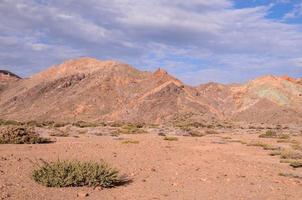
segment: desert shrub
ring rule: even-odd
[[[135,140],[126,140],[121,142],[123,143],[121,144],[139,144],[139,141]]]
[[[279,139],[284,140],[290,139],[290,135],[288,134],[279,134],[278,137]]]
[[[275,131],[269,130],[264,133],[258,136],[261,138],[276,138],[277,137],[277,133]]]
[[[260,141],[253,141],[248,144],[246,145],[249,146],[254,146],[261,147],[265,150],[271,150],[275,151],[279,150],[280,152],[281,148],[282,147],[275,146],[270,144],[264,143]]]
[[[0,119],[0,126],[13,125],[17,126],[18,125],[23,125],[23,123],[17,121],[11,120],[6,120]]]
[[[157,124],[149,124],[148,127],[151,128],[158,128],[160,126]]]
[[[0,131],[0,144],[32,144],[43,143],[47,143],[51,142],[50,139],[41,137],[36,133],[32,127],[20,126],[6,126],[8,127],[1,128]]]
[[[289,150],[288,149],[286,150],[281,151],[281,159],[302,159],[302,155],[301,153],[297,151]]]
[[[194,128],[202,128],[206,127],[206,125],[202,123],[198,122],[191,122],[183,121],[185,122],[181,121],[183,122],[178,122],[175,124],[173,125],[177,127],[178,127],[183,130]]]
[[[211,129],[210,130],[206,130],[205,133],[207,135],[220,134],[216,131]]]
[[[68,123],[60,122],[55,122],[53,125],[53,127],[57,128],[64,127],[67,125],[68,125]]]
[[[289,173],[279,173],[279,177],[280,176],[291,178],[302,179],[302,177],[300,175]]]
[[[119,122],[110,122],[108,125],[112,127],[122,127],[124,124],[125,123]]]
[[[79,128],[94,127],[100,126],[102,124],[88,122],[82,121],[78,121],[74,123],[73,122],[73,126],[79,127]]]
[[[277,156],[281,155],[281,151],[277,150],[272,151],[269,155],[272,156]]]
[[[145,133],[145,131],[143,130],[141,125],[131,124],[126,124],[122,126],[119,130],[120,133],[123,134],[138,134]]]
[[[50,134],[50,136],[59,137],[68,137],[69,135],[69,133],[68,132],[57,129],[55,131]]]
[[[173,136],[166,136],[165,135],[164,140],[169,141],[178,141],[178,138]]]
[[[120,176],[118,171],[110,167],[104,163],[89,162],[71,161],[58,161],[50,163],[44,162],[43,166],[38,169],[34,170],[32,176],[35,181],[44,186],[49,187],[80,187],[84,186],[93,187],[103,187],[105,188],[117,186],[121,184],[126,182],[126,179]]]
[[[263,149],[266,150],[271,150],[276,151],[277,150],[281,150],[281,147],[276,146],[268,144],[267,144],[263,146]]]
[[[296,168],[301,168],[302,166],[302,161],[300,160],[297,161],[296,159],[294,162],[293,160],[290,164],[291,167]]]
[[[205,135],[205,134],[199,131],[195,130],[189,132],[190,136],[195,137],[201,137]]]
[[[276,143],[290,143],[292,141],[288,139],[280,139],[276,141],[278,142]]]

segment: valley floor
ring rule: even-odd
[[[122,135],[118,137],[104,136],[98,136],[86,134],[82,135],[78,138],[72,137],[57,137],[57,142],[51,144],[29,145],[0,145],[0,199],[17,200],[45,200],[104,199],[108,200],[115,199],[120,200],[179,199],[189,200],[193,199],[244,200],[293,200],[302,199],[302,179],[282,176],[279,173],[302,176],[301,168],[295,170],[288,165],[280,163],[280,159],[269,155],[269,151],[265,151],[260,147],[248,146],[243,143],[258,139],[258,134],[244,134],[234,132],[215,135],[207,135],[203,137],[178,137],[178,141],[167,141],[155,134],[127,135]],[[126,185],[111,189],[91,188],[47,188],[36,183],[31,178],[32,169],[36,169],[40,159],[51,161],[70,159],[99,161],[104,160],[131,178],[132,182]],[[76,197],[81,191],[90,195],[86,197]],[[273,139],[261,139],[269,143],[274,143]],[[124,140],[139,141],[126,144]]]

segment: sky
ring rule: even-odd
[[[188,84],[195,85],[212,81],[224,83],[244,82],[262,75],[289,75],[295,77],[302,77],[302,0],[164,0],[50,0],[0,0],[0,68],[6,69],[21,76],[26,77],[43,70],[52,65],[61,63],[66,60],[86,56],[104,60],[116,60],[130,64],[141,70],[153,71],[160,67],[165,69],[171,74]]]

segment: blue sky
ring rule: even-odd
[[[302,0],[192,0],[185,1],[181,0],[88,0],[83,1],[67,0],[0,0],[0,68],[7,69],[22,76],[27,77],[52,65],[61,63],[65,60],[85,56],[94,57],[103,60],[110,59],[125,62],[143,70],[154,70],[160,66],[186,83],[194,85],[211,81],[226,83],[241,82],[266,74],[281,75],[287,74],[296,77],[302,77]]]

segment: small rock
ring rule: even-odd
[[[81,191],[83,192],[78,192],[77,195],[77,197],[82,197],[80,198],[87,197],[90,195],[86,192]]]
[[[166,134],[162,132],[158,133],[159,136],[166,136]]]

